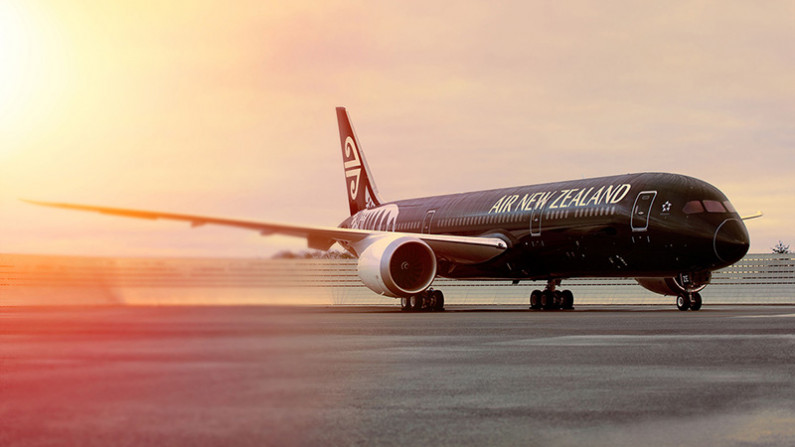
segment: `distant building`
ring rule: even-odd
[[[396,300],[377,295],[362,285],[358,277],[356,260],[329,259],[276,260],[224,258],[106,258],[0,254],[0,306],[41,305],[276,305],[288,304],[315,305],[397,304]],[[702,293],[705,304],[795,304],[795,254],[749,254],[739,263],[714,273],[712,282]],[[515,286],[509,281],[460,281],[437,278],[433,287],[443,290],[448,304],[493,304],[528,305],[531,290],[544,287],[543,282],[523,281]],[[577,304],[674,304],[674,298],[657,295],[642,288],[632,278],[600,279],[566,279],[563,284],[577,295]]]

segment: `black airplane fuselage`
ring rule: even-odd
[[[484,263],[467,265],[439,259],[438,275],[451,278],[557,279],[575,277],[668,277],[687,272],[711,271],[733,264],[744,256],[749,246],[748,233],[741,219],[724,194],[712,185],[692,177],[663,173],[640,173],[490,190],[397,201],[359,212],[344,221],[340,227],[399,232],[498,237],[506,241],[509,247],[503,254]]]

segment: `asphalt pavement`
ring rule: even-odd
[[[795,306],[707,306],[698,312],[680,312],[672,306],[580,306],[573,311],[532,311],[513,307],[451,307],[440,313],[402,313],[397,308],[301,307],[88,307],[30,308],[0,307],[0,446],[101,446],[161,445],[165,446],[420,445],[643,445],[795,445]]]

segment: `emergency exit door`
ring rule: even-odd
[[[428,210],[423,220],[421,232],[425,234],[430,234],[431,232],[431,227],[432,223],[436,210]]]

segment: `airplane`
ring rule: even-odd
[[[558,288],[564,280],[577,277],[630,277],[652,292],[676,297],[677,309],[698,311],[702,306],[701,292],[710,282],[711,272],[739,261],[749,251],[749,236],[744,220],[760,217],[761,213],[741,218],[726,196],[716,187],[693,177],[668,173],[637,173],[386,202],[381,198],[346,108],[336,107],[350,215],[337,227],[311,226],[97,206],[25,200],[39,205],[145,219],[166,219],[190,222],[193,227],[212,224],[258,231],[264,235],[278,234],[306,238],[309,248],[327,250],[336,242],[358,258],[358,274],[364,285],[377,294],[400,299],[402,311],[443,311],[445,295],[431,286],[435,278],[546,281],[546,287],[532,291],[529,298],[530,310],[574,309],[574,293]]]

